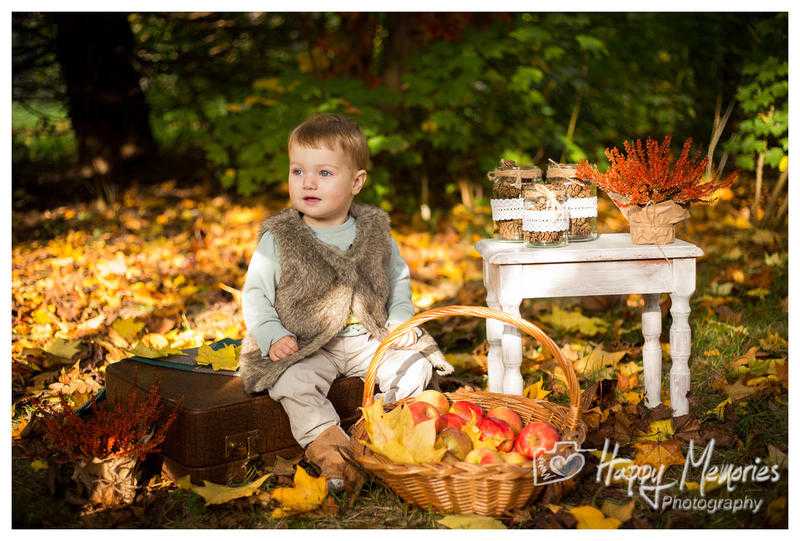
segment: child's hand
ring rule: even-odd
[[[298,351],[298,345],[295,336],[287,335],[275,341],[270,347],[269,352],[269,357],[273,362],[281,360]]]

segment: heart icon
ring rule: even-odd
[[[561,477],[561,481],[566,480],[576,475],[582,469],[585,464],[585,459],[583,455],[579,453],[573,453],[565,457],[561,455],[556,455],[551,458],[549,465],[550,469]]]

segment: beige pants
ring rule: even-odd
[[[355,376],[364,378],[374,353],[381,342],[366,334],[349,337],[335,337],[316,353],[290,366],[280,377],[269,391],[270,398],[280,402],[289,417],[292,433],[297,442],[304,448],[326,429],[339,423],[339,417],[327,396],[332,382],[339,376]],[[429,361],[417,351],[389,348],[381,360],[376,377],[385,404],[423,392],[431,377],[432,367]]]

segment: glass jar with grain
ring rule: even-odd
[[[494,233],[494,238],[499,240],[520,242],[524,240],[522,232],[522,216],[524,208],[524,198],[523,194],[525,187],[536,181],[541,180],[542,174],[541,169],[535,166],[517,166],[515,162],[510,160],[501,160],[500,166],[496,169],[487,174],[492,183],[491,204]]]

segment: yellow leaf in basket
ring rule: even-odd
[[[539,381],[526,387],[523,392],[523,395],[527,398],[535,400],[542,400],[548,396],[552,391],[542,390],[543,381],[541,378]]]
[[[204,500],[206,505],[215,505],[225,503],[238,498],[248,497],[258,491],[261,485],[271,474],[267,474],[244,486],[232,487],[224,485],[220,485],[204,480],[204,486],[199,486],[192,483],[189,475],[183,477],[177,480],[176,484],[180,489],[189,490],[201,496]]]
[[[273,490],[270,494],[271,499],[279,502],[280,506],[272,511],[272,518],[282,518],[290,515],[312,511],[321,505],[327,495],[327,479],[323,476],[316,478],[310,476],[302,467],[298,465],[294,477],[294,483],[292,487],[280,487]]]
[[[239,352],[237,346],[230,344],[216,350],[212,349],[209,345],[204,345],[199,348],[195,361],[199,365],[211,365],[213,370],[227,370],[234,371],[238,369],[239,357]]]
[[[552,325],[568,331],[576,331],[586,336],[593,336],[605,332],[608,327],[608,323],[602,318],[585,316],[578,310],[568,312],[555,305],[551,315],[540,316],[541,320]]]
[[[577,521],[577,529],[617,529],[622,523],[619,519],[611,517],[607,517],[597,508],[589,505],[585,505],[569,509],[570,512]]]
[[[505,525],[497,519],[489,517],[471,514],[463,514],[459,515],[447,515],[436,523],[451,529],[506,529]]]
[[[378,399],[369,406],[362,408],[369,441],[364,442],[366,446],[375,452],[384,455],[395,463],[412,464],[435,463],[440,462],[447,449],[435,447],[436,435],[435,420],[430,420],[415,424],[408,408],[403,405],[384,414],[382,400]]]
[[[476,423],[476,418],[473,413],[472,419],[463,425],[461,429],[470,439],[473,445],[473,449],[487,448],[488,449],[496,450],[503,440],[492,438],[481,439],[481,432]]]

